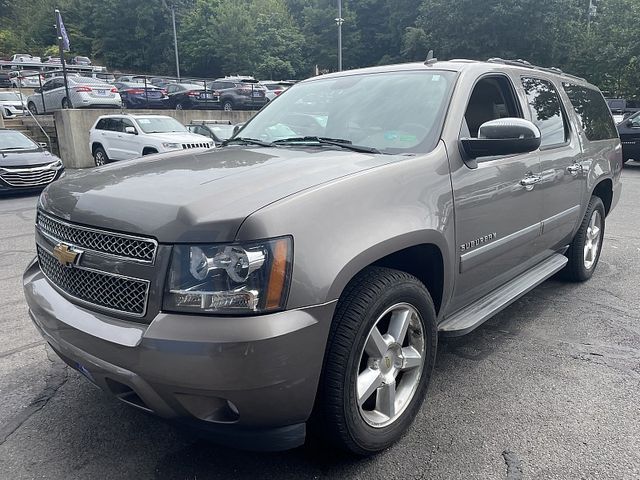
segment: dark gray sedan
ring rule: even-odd
[[[7,193],[28,192],[41,190],[62,175],[64,171],[63,163],[59,158],[48,151],[41,145],[36,143],[20,132],[7,129],[0,129],[0,195]]]

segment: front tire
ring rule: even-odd
[[[234,105],[232,101],[230,100],[225,100],[223,103],[223,110],[226,111],[233,111],[234,109]]]
[[[94,152],[94,162],[96,166],[102,166],[108,163],[109,159],[105,151],[102,147],[97,147]]]
[[[592,196],[579,229],[574,238],[566,254],[569,260],[563,271],[565,278],[570,281],[575,282],[583,282],[591,278],[597,266],[599,259],[605,231],[605,209],[602,200],[598,197]]]
[[[405,433],[417,415],[425,396],[435,361],[437,344],[437,332],[435,308],[429,292],[418,279],[406,273],[386,268],[372,267],[367,269],[350,283],[338,303],[326,351],[318,401],[318,423],[329,443],[359,455],[369,455],[389,447]]]
[[[72,109],[73,107],[71,103],[68,98],[64,97],[62,101],[62,108],[65,109]]]
[[[38,115],[38,111],[36,106],[35,103],[31,102],[29,102],[27,107],[28,109],[32,114],[33,115]]]

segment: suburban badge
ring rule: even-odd
[[[497,237],[497,233],[493,232],[473,240],[460,245],[460,251],[463,252],[480,245],[495,240]]]

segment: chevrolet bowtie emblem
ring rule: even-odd
[[[67,245],[62,243],[58,243],[53,250],[53,255],[59,262],[62,266],[69,268],[78,263],[82,252],[76,251],[71,247]]]

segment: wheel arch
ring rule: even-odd
[[[142,155],[146,155],[150,154],[159,153],[159,151],[157,147],[151,146],[145,146],[142,151]]]
[[[448,247],[441,233],[434,231],[427,232],[416,232],[391,239],[370,248],[358,255],[345,265],[338,274],[329,290],[329,298],[340,298],[349,283],[368,267],[375,266],[390,268],[405,272],[418,278],[426,287],[432,297],[438,316],[451,291],[451,276],[446,273],[451,271]]]
[[[93,143],[92,141],[91,149],[92,155],[95,155],[95,150],[96,152],[97,148],[101,148],[104,150],[105,150],[104,146],[99,142],[94,141]]]
[[[592,195],[599,197],[602,201],[604,205],[605,209],[605,215],[608,215],[611,209],[612,204],[613,200],[613,181],[609,178],[604,178],[598,182],[595,186],[592,191]]]

